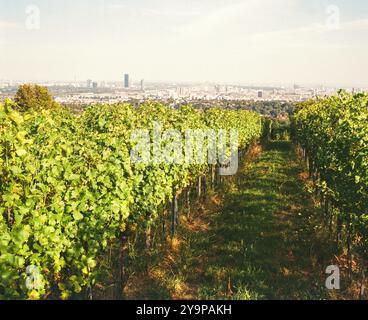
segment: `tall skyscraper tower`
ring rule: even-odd
[[[141,91],[144,91],[144,79],[142,79],[141,82]]]
[[[130,86],[129,78],[129,74],[125,74],[124,77],[124,88],[129,88]]]

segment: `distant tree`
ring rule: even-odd
[[[25,84],[20,86],[15,96],[16,109],[22,112],[29,110],[33,110],[37,111],[45,109],[52,109],[57,108],[58,104],[54,101],[47,88],[42,86],[29,84]]]

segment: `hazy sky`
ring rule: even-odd
[[[89,78],[97,80],[119,80],[125,72],[130,73],[133,79],[188,81],[208,81],[253,84],[310,83],[331,85],[368,86],[368,0],[114,0],[35,0],[31,1],[17,0],[0,0],[0,79],[29,80],[82,80]],[[30,5],[36,5],[40,10],[39,30],[34,9],[26,9]]]

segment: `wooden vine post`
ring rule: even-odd
[[[172,192],[171,211],[171,230],[172,236],[174,236],[176,231],[176,225],[178,221],[178,195],[175,189],[175,187],[174,186]]]

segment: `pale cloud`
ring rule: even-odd
[[[0,19],[0,30],[4,30],[17,28],[19,27],[19,23],[14,22],[10,21],[1,21]]]
[[[15,30],[19,29],[20,25],[18,23],[10,21],[0,20],[0,46],[4,46],[9,44],[9,35]]]
[[[260,46],[265,45],[269,47],[278,46],[286,48],[296,47],[303,48],[311,47],[316,49],[321,48],[345,48],[349,47],[346,43],[354,34],[361,33],[368,30],[368,18],[340,23],[339,29],[330,29],[325,24],[315,23],[308,26],[297,28],[253,34],[247,37],[248,42],[256,46]]]
[[[168,10],[148,9],[143,9],[142,12],[143,15],[148,16],[158,16],[177,17],[195,17],[200,15],[200,13],[199,12],[191,11],[178,11]]]
[[[106,7],[111,10],[125,10],[127,13],[140,16],[151,17],[195,17],[200,15],[200,12],[196,11],[174,10],[170,10],[162,7],[158,8],[142,7],[131,7],[125,4],[110,4]]]
[[[288,8],[295,6],[298,1],[292,0],[245,0],[238,2],[228,4],[207,13],[197,19],[175,29],[177,33],[190,37],[197,36],[206,36],[221,33],[250,33],[259,28],[272,28],[272,24],[279,18],[281,14],[287,12]]]
[[[349,30],[357,31],[368,30],[368,19],[360,19],[358,20],[357,20],[346,22],[342,24],[342,29]]]
[[[125,9],[129,7],[125,4],[108,4],[107,7],[109,9],[115,10],[120,9]]]

